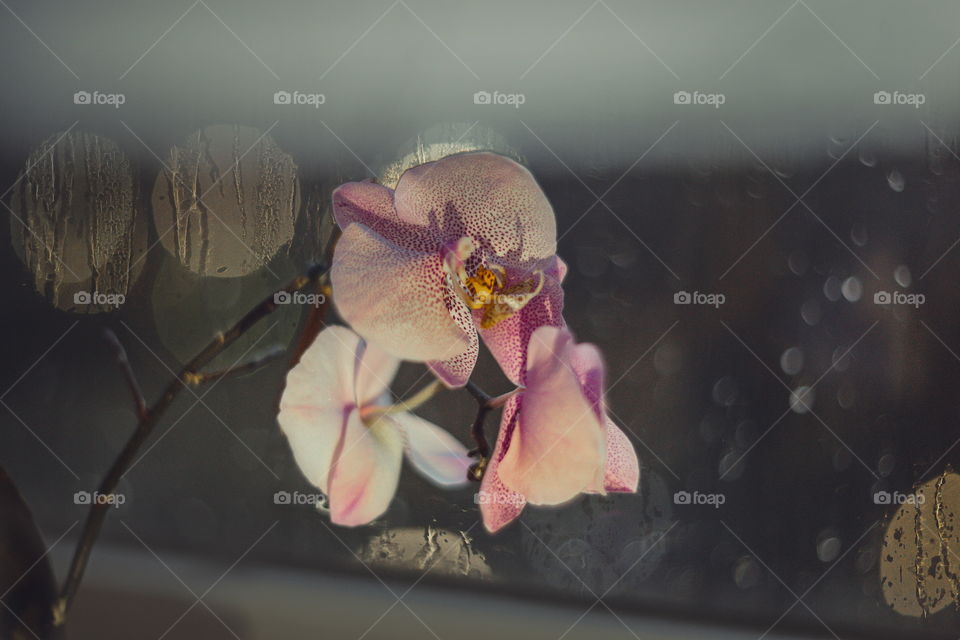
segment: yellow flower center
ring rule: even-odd
[[[477,266],[472,275],[468,274],[464,264],[474,250],[474,246],[470,238],[462,238],[458,244],[457,250],[447,260],[448,273],[455,276],[454,288],[470,309],[483,311],[480,328],[489,329],[521,309],[542,290],[544,282],[544,274],[542,270],[535,271],[532,277],[516,282],[508,283],[505,268],[495,264]]]

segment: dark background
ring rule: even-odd
[[[580,340],[598,343],[607,358],[610,410],[634,442],[643,465],[640,495],[584,498],[561,510],[526,510],[522,520],[495,537],[483,533],[470,489],[445,494],[406,470],[390,513],[368,528],[331,530],[312,508],[274,505],[276,490],[312,492],[300,475],[274,419],[286,363],[221,383],[198,405],[184,392],[121,487],[129,501],[111,515],[102,538],[114,546],[193,554],[232,563],[275,523],[244,561],[319,571],[365,571],[334,534],[379,572],[419,576],[416,556],[434,535],[467,535],[480,571],[456,566],[425,579],[589,604],[650,549],[607,598],[618,611],[663,611],[767,629],[797,597],[816,583],[805,602],[832,628],[856,633],[946,637],[958,621],[952,608],[923,621],[890,611],[880,592],[881,539],[894,507],[873,504],[875,490],[907,491],[957,463],[960,329],[956,285],[960,162],[957,158],[957,49],[921,75],[957,38],[958,9],[944,2],[905,7],[895,3],[771,3],[447,4],[413,1],[405,4],[197,4],[120,81],[119,77],[191,4],[9,3],[37,38],[5,8],[0,9],[2,99],[0,185],[14,185],[35,145],[70,126],[114,140],[133,162],[141,188],[139,213],[155,238],[148,197],[170,147],[201,127],[225,122],[265,130],[298,164],[303,193],[302,220],[325,213],[330,188],[345,180],[368,178],[411,149],[414,135],[446,122],[468,142],[494,130],[537,177],[557,212],[560,254],[570,266],[565,317]],[[152,248],[124,306],[114,313],[83,315],[52,308],[11,246],[9,225],[0,225],[0,320],[5,338],[0,384],[7,407],[0,414],[0,463],[19,484],[50,542],[86,515],[72,494],[94,488],[136,422],[129,396],[100,331],[111,326],[126,346],[148,399],[154,398],[189,353],[314,259],[322,240],[305,230],[264,269],[241,279],[209,279],[179,292],[183,268],[159,245]],[[444,392],[421,413],[466,440],[473,407],[465,392]],[[728,95],[721,109],[673,105],[673,91],[698,88]],[[279,89],[324,92],[328,102],[317,110],[271,103]],[[923,108],[873,105],[872,92],[886,88],[925,93]],[[77,89],[124,92],[128,102],[119,109],[72,104]],[[256,348],[291,344],[302,317],[287,311]],[[898,289],[926,295],[921,308],[875,306],[873,292]],[[725,494],[721,508],[674,506],[672,495],[682,489]],[[524,92],[524,106],[474,105],[474,90]],[[723,292],[721,308],[674,305],[675,291]],[[812,415],[789,411],[790,391],[817,382]],[[393,390],[406,396],[425,382],[422,366],[407,364]],[[476,374],[488,391],[506,391],[507,384],[487,357]],[[819,621],[798,605],[783,623],[824,633]],[[792,346],[804,354],[800,372],[785,373],[780,356]],[[716,78],[780,18],[721,81]],[[524,72],[580,16],[580,20],[531,70]],[[901,265],[912,275],[906,288],[893,278]],[[36,38],[57,52],[76,78]]]

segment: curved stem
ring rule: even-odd
[[[285,287],[270,295],[245,315],[229,330],[219,335],[188,363],[167,386],[163,394],[143,415],[133,433],[105,476],[98,489],[100,494],[113,494],[136,454],[151,434],[155,426],[184,387],[199,384],[210,379],[204,377],[200,370],[257,323],[276,309],[275,294],[282,292],[292,293],[320,280],[328,272],[326,267],[317,266],[292,281]],[[54,606],[54,622],[59,626],[65,622],[66,614],[78,589],[95,542],[102,527],[110,505],[92,501],[86,521],[58,600]]]
[[[495,409],[500,409],[512,397],[523,391],[523,387],[518,387],[507,393],[495,397],[490,395],[473,382],[468,380],[464,388],[474,397],[478,405],[477,413],[471,428],[471,435],[476,445],[475,449],[470,452],[471,456],[479,458],[470,468],[468,472],[468,479],[475,481],[482,480],[492,452],[491,447],[485,433],[485,422],[488,414]]]
[[[380,407],[372,407],[367,409],[366,416],[371,417],[414,411],[428,401],[440,390],[444,388],[442,383],[438,380],[434,380],[408,399],[403,400],[391,405]]]

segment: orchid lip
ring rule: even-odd
[[[458,240],[454,247],[445,247],[444,265],[450,285],[467,306],[473,310],[483,310],[480,322],[481,329],[489,329],[520,310],[542,290],[545,279],[543,270],[536,270],[528,278],[518,281],[511,277],[503,266],[491,261],[484,260],[469,273],[466,265],[467,261],[475,252],[476,246],[471,237],[465,236]]]

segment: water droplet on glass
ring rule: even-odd
[[[839,278],[836,276],[831,275],[825,280],[823,287],[823,292],[825,296],[829,301],[834,302],[838,301],[842,295],[841,290],[842,284]]]
[[[734,573],[733,578],[736,585],[741,589],[749,589],[757,586],[760,582],[762,575],[760,568],[754,559],[750,556],[743,556],[737,562],[734,568]]]
[[[909,268],[905,265],[899,265],[894,272],[894,278],[898,285],[905,288],[910,286],[912,281],[912,276]]]
[[[738,479],[743,474],[745,467],[746,456],[736,450],[732,450],[724,454],[720,460],[718,466],[718,472],[722,480],[731,481]]]
[[[801,316],[803,320],[807,325],[812,326],[816,325],[820,320],[822,316],[822,310],[819,301],[815,299],[809,299],[802,304],[801,309]]]
[[[229,278],[247,275],[269,263],[280,250],[291,243],[300,206],[300,187],[296,165],[291,156],[280,149],[271,136],[249,127],[221,124],[207,127],[191,134],[179,145],[170,149],[169,158],[153,185],[152,203],[156,228],[161,231],[160,243],[186,267],[199,275]]]
[[[841,289],[843,297],[850,302],[857,302],[862,296],[863,291],[861,282],[857,277],[852,276],[844,280]]]
[[[712,394],[713,399],[718,405],[726,407],[732,406],[736,400],[738,391],[736,382],[730,376],[725,376],[717,381],[713,387]]]
[[[894,469],[896,465],[896,456],[892,453],[886,453],[880,457],[877,468],[878,472],[881,477],[888,477]]]
[[[899,170],[893,169],[887,173],[887,180],[891,189],[898,193],[903,191],[905,187],[905,178]]]
[[[850,356],[849,348],[845,347],[837,347],[832,354],[831,358],[834,371],[842,372],[848,369],[852,361],[851,354]]]
[[[10,237],[14,252],[31,273],[36,290],[58,308],[83,313],[93,313],[117,310],[117,303],[100,304],[92,295],[107,296],[120,303],[144,267],[143,255],[147,249],[147,223],[137,196],[139,178],[132,163],[113,140],[83,132],[75,131],[51,136],[32,151],[16,184],[11,189]]]
[[[789,400],[790,409],[799,414],[805,414],[812,408],[814,400],[814,390],[806,384],[797,388],[791,392]]]
[[[832,562],[837,558],[842,548],[842,542],[837,536],[826,536],[821,539],[817,546],[817,557],[822,562]]]
[[[717,441],[722,437],[724,430],[724,424],[722,419],[711,412],[704,416],[699,425],[699,431],[702,438],[708,445]]]
[[[801,251],[793,251],[788,258],[788,266],[793,274],[799,276],[805,273],[809,266],[809,259],[805,252]]]
[[[855,224],[851,230],[851,239],[853,243],[860,247],[862,247],[866,245],[868,241],[868,232],[866,227],[861,224]]]
[[[856,390],[854,386],[848,382],[843,382],[837,392],[837,401],[841,408],[846,409],[850,409],[854,406],[856,398]]]
[[[672,375],[680,371],[682,367],[682,354],[679,348],[673,343],[664,343],[655,350],[654,361],[655,368],[660,375],[667,376]]]
[[[804,353],[799,347],[791,347],[783,352],[780,359],[780,365],[783,371],[789,375],[795,375],[802,370],[804,362]]]

